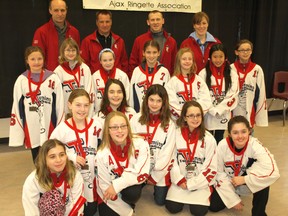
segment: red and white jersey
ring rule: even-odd
[[[117,68],[114,69],[116,70],[111,71],[109,75],[107,73],[104,69],[97,70],[92,76],[92,80],[94,88],[95,93],[94,108],[95,113],[99,112],[104,93],[105,85],[109,78],[113,79],[117,79],[122,82],[125,88],[127,103],[129,100],[129,92],[130,82],[128,77],[126,73],[121,70]]]
[[[215,182],[217,166],[216,149],[216,142],[213,136],[207,131],[205,132],[205,136],[203,140],[195,140],[196,142],[189,144],[188,136],[181,132],[181,128],[176,128],[176,151],[174,157],[174,161],[173,166],[170,172],[172,184],[169,189],[167,195],[166,199],[169,200],[181,203],[194,204],[209,206],[210,204],[211,187]],[[187,189],[182,189],[179,185],[186,181],[187,185]],[[193,165],[193,171],[187,171],[186,168],[189,165]]]
[[[239,89],[238,78],[237,72],[232,69],[230,74],[231,78],[231,86],[229,90],[225,93],[225,80],[224,76],[220,75],[216,77],[212,73],[211,78],[210,96],[212,101],[212,105],[213,105],[205,115],[204,117],[205,125],[208,130],[223,130],[227,129],[227,124],[230,119],[232,114],[231,111],[237,106]],[[200,71],[199,76],[204,80],[206,80],[206,75],[207,73],[205,68]]]
[[[71,92],[75,89],[82,89],[86,90],[90,97],[91,104],[89,112],[89,117],[93,117],[94,105],[94,90],[92,84],[92,78],[90,70],[88,66],[84,63],[80,65],[76,65],[74,69],[70,68],[68,63],[66,62],[61,65],[58,66],[54,71],[58,76],[62,84],[63,93],[64,101],[64,106],[65,114],[69,113],[68,105],[68,99],[70,95]]]
[[[238,194],[240,193],[244,186],[251,193],[255,193],[273,184],[280,176],[278,168],[273,156],[268,149],[264,147],[260,141],[256,138],[250,136],[246,148],[244,147],[239,153],[235,150],[234,146],[228,137],[219,142],[217,149],[218,167],[217,178],[217,183],[215,187],[222,200],[227,207],[227,208],[231,208],[240,202],[242,202]],[[244,176],[246,185],[239,186],[235,189],[230,180],[235,176]]]
[[[202,107],[202,108],[205,114],[206,113],[212,105],[212,104],[208,87],[207,87],[206,83],[202,78],[197,75],[194,75],[188,82],[188,79],[183,77],[183,75],[178,75],[180,76],[173,76],[169,81],[165,87],[169,96],[169,102],[172,116],[174,120],[177,120],[179,117],[183,106],[186,101],[189,101],[194,100],[198,102]]]
[[[256,124],[258,126],[268,126],[268,115],[266,99],[266,95],[264,75],[262,68],[258,65],[252,62],[245,65],[245,69],[238,61],[232,64],[231,63],[231,68],[237,71],[239,78],[239,90],[240,88],[238,103],[236,107],[233,111],[233,116],[240,115],[245,116],[250,123],[252,127]]]
[[[168,70],[164,67],[161,64],[157,63],[154,68],[153,72],[150,75],[148,71],[147,65],[143,66],[144,65],[141,65],[135,68],[133,72],[130,84],[130,94],[129,105],[134,108],[136,112],[139,112],[142,105],[142,102],[147,90],[151,85],[155,84],[159,84],[165,86],[168,82],[170,78],[170,74]],[[142,68],[146,66],[146,69]]]
[[[146,181],[149,175],[150,161],[150,155],[148,143],[141,138],[133,138],[134,151],[133,155],[129,157],[129,160],[125,159],[122,161],[117,157],[115,158],[108,147],[102,150],[98,150],[96,158],[97,162],[97,191],[100,198],[98,202],[103,202],[104,193],[111,184],[118,195],[115,201],[109,200],[106,203],[110,208],[118,214],[124,216],[132,215],[133,211],[130,205],[129,205],[121,199],[121,194],[119,194],[122,190],[130,186],[142,184],[145,180]],[[123,174],[119,175],[119,169],[123,170]],[[117,163],[118,164],[122,167],[118,167]]]
[[[96,156],[97,148],[101,141],[102,137],[102,127],[101,123],[93,119],[87,118],[87,125],[85,129],[79,130],[73,126],[70,122],[71,118],[63,122],[56,127],[51,136],[51,138],[57,139],[65,144],[68,158],[76,164],[76,157],[79,156],[86,158],[86,164],[90,167],[87,169],[83,169],[79,168],[80,171],[84,180],[84,196],[88,202],[92,202],[97,200],[96,188],[95,169],[96,165],[95,160]]]
[[[22,202],[25,214],[25,216],[40,215],[38,204],[40,199],[40,193],[42,194],[48,191],[46,191],[46,190],[39,185],[38,179],[36,175],[36,170],[34,170],[26,179],[23,187],[22,198]],[[79,171],[76,171],[74,182],[72,187],[68,187],[66,193],[66,210],[64,216],[68,216],[73,207],[76,203],[80,196],[83,196],[83,179]],[[60,186],[55,188],[62,194],[62,197],[65,193],[65,189],[64,185],[65,181],[63,181],[63,182]],[[82,215],[84,209],[83,205],[78,212],[78,216]]]
[[[126,107],[125,110],[124,114],[125,114],[129,121],[136,113],[136,111],[131,107]],[[106,115],[105,115],[101,112],[100,111],[93,117],[95,118],[102,123],[103,126],[106,118]]]
[[[11,114],[9,142],[9,146],[21,146],[25,143],[25,148],[35,148],[40,146],[47,140],[54,129],[64,118],[63,92],[60,81],[56,74],[48,70],[44,70],[42,80],[41,82],[35,82],[30,78],[28,70],[18,77],[14,85],[13,96],[13,104]]]
[[[158,186],[170,186],[170,176],[169,171],[171,167],[171,161],[175,148],[175,124],[171,119],[169,123],[165,128],[161,128],[161,121],[149,124],[149,126],[140,124],[139,119],[142,113],[136,113],[130,121],[132,132],[145,138],[149,145],[150,149],[150,173],[149,180]]]

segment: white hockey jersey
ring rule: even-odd
[[[40,214],[38,204],[40,197],[40,193],[44,194],[46,190],[40,186],[36,175],[36,170],[34,170],[26,179],[23,187],[22,196],[22,203],[24,208],[25,216],[37,216]],[[76,171],[76,173],[73,186],[68,188],[67,187],[66,196],[66,207],[65,216],[69,216],[68,215],[79,198],[81,196],[83,196],[83,179],[79,171]],[[62,196],[65,194],[64,189],[64,181],[60,186],[55,188],[62,194]],[[78,212],[78,216],[82,214],[84,209],[83,205]]]
[[[207,131],[205,132],[205,136],[203,140],[198,140],[195,142],[188,145],[189,141],[188,128],[181,129],[177,127],[176,132],[176,152],[174,156],[174,161],[173,166],[170,172],[172,184],[169,189],[166,199],[169,200],[181,203],[190,204],[195,204],[209,206],[210,204],[211,186],[215,183],[217,166],[216,149],[216,142],[213,136]],[[182,189],[179,185],[186,181],[187,183],[187,190]],[[187,171],[186,168],[189,165],[193,165],[193,171]]]
[[[156,64],[154,69],[152,73],[150,74],[149,75],[148,69],[146,63],[145,66],[143,64],[137,67],[133,70],[133,73],[131,78],[130,89],[130,94],[129,105],[134,108],[136,112],[139,112],[142,105],[142,102],[147,90],[151,85],[155,84],[159,84],[165,86],[168,82],[170,78],[170,74],[168,70],[160,64]],[[146,66],[146,69],[142,68]]]
[[[218,167],[217,178],[217,183],[215,187],[222,200],[227,208],[231,208],[242,201],[237,193],[241,193],[241,189],[244,189],[243,186],[246,187],[246,191],[250,191],[253,193],[257,192],[269,186],[275,182],[280,176],[278,168],[273,156],[268,149],[263,146],[257,138],[250,136],[246,149],[245,148],[239,152],[235,150],[232,143],[228,137],[219,142],[217,149]],[[237,172],[239,172],[238,176],[245,176],[246,185],[242,185],[235,188],[234,187],[231,182],[231,178],[233,178]]]
[[[128,77],[126,73],[121,70],[117,68],[116,68],[112,70],[108,76],[107,72],[103,69],[101,69],[95,72],[92,76],[92,80],[94,88],[95,93],[95,97],[94,104],[95,113],[99,112],[104,93],[105,86],[108,79],[116,79],[120,80],[123,84],[125,88],[127,103],[129,100],[130,95],[129,97],[130,92],[129,88],[130,86],[130,82]]]
[[[198,102],[202,107],[202,108],[205,114],[206,113],[212,105],[209,90],[205,82],[202,78],[197,75],[194,75],[188,82],[188,79],[183,77],[183,75],[178,75],[180,76],[173,76],[165,87],[169,96],[169,101],[171,112],[173,119],[173,120],[177,120],[179,118],[183,106],[186,101],[194,100]]]
[[[62,123],[57,126],[51,135],[51,138],[57,139],[64,143],[66,147],[66,151],[69,159],[73,161],[76,165],[76,156],[82,156],[82,151],[86,157],[86,164],[88,165],[88,169],[79,169],[82,175],[84,180],[84,196],[88,202],[92,202],[97,200],[96,188],[95,165],[96,167],[95,161],[97,148],[101,141],[102,137],[102,124],[94,119],[87,118],[87,127],[82,130],[75,129],[73,125],[69,123],[69,119]],[[79,138],[81,143],[79,144],[76,133],[78,133]]]
[[[64,120],[64,111],[62,87],[59,79],[56,74],[48,70],[44,70],[42,81],[41,83],[35,82],[30,78],[29,71],[26,71],[18,77],[15,83],[13,93],[13,103],[11,115],[9,138],[9,146],[15,147],[17,146],[21,146],[25,143],[25,148],[33,148],[41,146],[50,136],[53,130],[60,122]]]
[[[134,150],[134,155],[130,157],[128,161],[126,159],[122,160],[118,157],[114,157],[110,149],[106,148],[97,152],[96,161],[97,159],[97,190],[99,197],[103,200],[104,194],[108,187],[112,184],[117,194],[117,199],[113,200],[108,200],[106,204],[114,211],[120,215],[129,216],[133,214],[133,210],[130,205],[129,205],[121,199],[121,191],[129,186],[141,184],[146,181],[149,175],[150,161],[150,156],[148,143],[141,138],[133,138]],[[121,175],[119,171],[121,169],[123,171]],[[119,163],[121,167],[118,167],[117,163]]]
[[[213,105],[205,115],[204,117],[205,125],[208,130],[223,130],[227,129],[227,125],[232,115],[231,111],[237,106],[239,89],[238,78],[237,72],[231,68],[231,86],[229,90],[225,93],[225,81],[224,77],[220,75],[216,77],[212,73],[211,78],[210,96],[212,101],[212,105]],[[207,73],[205,68],[200,71],[198,75],[204,80],[206,80],[206,75]]]
[[[70,68],[68,63],[66,62],[61,65],[60,65],[53,71],[56,73],[60,80],[62,84],[63,93],[64,101],[64,106],[65,114],[69,113],[68,105],[68,99],[72,90],[80,88],[86,90],[90,97],[91,104],[89,112],[89,117],[93,117],[94,107],[94,89],[92,85],[92,79],[91,72],[88,66],[84,63],[80,65],[76,65],[74,69]]]
[[[268,126],[268,114],[266,100],[266,95],[264,75],[262,68],[258,65],[252,62],[251,61],[244,65],[237,61],[235,63],[231,64],[231,68],[237,71],[239,79],[239,87],[240,91],[239,94],[239,98],[237,106],[233,111],[233,116],[240,115],[245,116],[250,123],[252,127],[256,124],[258,126]]]
[[[151,123],[149,126],[140,124],[139,119],[142,113],[136,113],[130,121],[132,132],[138,135],[143,136],[148,143],[150,148],[150,173],[149,180],[153,182],[156,186],[168,186],[171,184],[170,179],[171,160],[175,149],[175,138],[176,140],[175,131],[175,126],[174,122],[170,119],[169,125],[163,129],[160,122]]]

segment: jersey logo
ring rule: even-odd
[[[97,99],[102,99],[104,94],[104,88],[98,88],[97,91]]]
[[[229,174],[232,175],[234,174],[236,170],[240,170],[241,164],[239,160],[235,161],[228,161],[224,163],[224,166],[228,169],[232,171],[229,171]]]
[[[81,155],[80,145],[82,146],[84,143],[83,139],[81,138],[80,137],[81,143],[82,144],[79,144],[78,140],[71,141],[66,143],[67,148],[70,149],[74,149],[74,151],[78,154],[76,155]],[[87,152],[86,153],[87,155]]]
[[[181,97],[183,101],[178,103],[181,104],[182,104],[186,102],[188,98],[187,95],[186,91],[181,91],[183,92],[177,92],[176,94],[180,99]]]
[[[62,86],[64,90],[65,88],[63,87],[67,87],[69,89],[65,90],[66,92],[67,93],[68,93],[72,91],[72,90],[77,89],[77,84],[74,79],[69,80],[63,81]]]
[[[41,102],[38,97],[39,96],[41,95],[41,91],[39,88],[38,94],[36,91],[28,92],[25,97],[25,98],[29,99],[30,97],[32,104],[35,104],[39,107],[41,104]]]
[[[143,93],[146,94],[147,89],[147,85],[146,80],[141,82],[140,82],[136,84],[138,88],[143,88]]]

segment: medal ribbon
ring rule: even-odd
[[[155,74],[157,70],[158,63],[156,63],[151,74],[149,74],[149,70],[147,62],[145,65],[145,70],[146,80],[147,90],[153,83]],[[151,81],[150,83],[149,78],[151,75]]]
[[[28,95],[29,95],[33,104],[36,102],[39,102],[37,97],[40,87],[42,83],[44,74],[44,70],[41,71],[40,74],[39,82],[33,82],[31,79],[31,72],[29,69],[28,74],[28,81],[29,91]],[[32,82],[37,86],[35,91],[32,91],[32,87],[31,84]]]
[[[73,130],[74,130],[78,145],[78,147],[77,145],[80,155],[85,159],[86,159],[86,155],[83,149],[81,140],[79,136],[78,130],[75,122],[73,118],[73,117],[71,118],[72,122]],[[88,145],[88,133],[87,120],[85,117],[85,138],[86,148]]]
[[[186,101],[189,101],[193,99],[193,92],[192,85],[195,79],[195,74],[192,75],[191,79],[186,78],[188,79],[188,83],[185,78],[182,74],[177,77],[181,80],[179,81],[182,81],[184,84],[185,93],[184,96]]]
[[[155,122],[157,123],[152,124],[148,123],[147,127],[146,125],[147,129],[147,137],[149,145],[151,144],[157,130],[160,123],[161,123],[159,119]],[[150,136],[150,125],[153,126],[154,126],[154,128],[152,133]]]
[[[187,147],[189,154],[189,162],[191,162],[195,159],[194,158],[196,152],[196,148],[198,143],[199,138],[199,134],[198,130],[194,130],[192,133],[190,132],[188,127],[185,127],[181,129],[182,134],[186,142]],[[193,149],[193,151],[191,151],[190,146],[192,144],[194,144]]]

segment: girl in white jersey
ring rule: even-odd
[[[211,47],[209,55],[209,59],[204,69],[200,71],[199,76],[201,76],[203,80],[205,80],[210,91],[210,95],[213,105],[205,116],[205,124],[206,128],[212,132],[217,142],[217,143],[223,139],[224,132],[227,127],[227,123],[231,117],[231,112],[237,105],[239,88],[238,81],[238,76],[235,70],[231,69],[230,65],[227,59],[227,51],[223,44],[216,44]]]
[[[92,84],[92,79],[91,72],[89,68],[83,61],[81,57],[78,45],[76,41],[69,37],[69,38],[65,39],[61,45],[60,49],[59,64],[54,71],[58,76],[62,84],[63,93],[64,99],[65,114],[69,113],[69,110],[67,104],[70,93],[75,89],[81,88],[86,90],[90,96],[90,101],[93,106],[94,94]],[[91,117],[93,113],[94,107],[90,105],[90,109],[89,116]]]
[[[95,172],[96,163],[95,162],[97,147],[100,143],[102,135],[102,124],[94,119],[90,119],[88,116],[90,104],[90,99],[88,93],[83,89],[74,89],[71,93],[68,100],[68,106],[71,113],[65,122],[62,122],[56,127],[51,136],[65,143],[68,158],[73,161],[76,166],[81,173],[84,180],[84,195],[87,201],[84,208],[84,215],[92,215],[96,213],[97,209],[96,179]]]
[[[156,40],[149,40],[144,44],[143,51],[143,62],[133,70],[133,73],[131,79],[130,94],[129,105],[134,108],[136,112],[140,112],[140,107],[147,90],[152,84],[159,84],[165,86],[170,78],[170,74],[168,70],[158,61],[160,54],[160,46]]]
[[[211,195],[212,186],[215,182],[217,165],[216,150],[216,142],[213,136],[207,131],[206,131],[203,119],[204,117],[204,113],[199,103],[193,100],[185,103],[182,110],[181,115],[177,121],[177,126],[179,126],[176,130],[176,151],[174,155],[174,161],[173,166],[170,172],[171,174],[171,179],[172,183],[168,191],[165,207],[169,212],[174,214],[182,211],[184,204],[188,204],[192,215],[203,216],[208,212],[208,207],[210,203],[209,199]]]
[[[133,133],[143,136],[149,144],[150,150],[150,173],[147,184],[154,186],[154,199],[156,204],[160,205],[164,205],[168,188],[171,184],[169,171],[171,168],[171,161],[175,145],[175,125],[171,118],[171,115],[169,109],[169,104],[168,95],[165,88],[161,85],[155,84],[149,87],[144,98],[140,113],[135,114],[130,121]]]
[[[268,114],[266,100],[266,95],[264,75],[262,68],[257,64],[251,61],[251,57],[253,50],[253,46],[252,42],[246,39],[243,39],[238,42],[235,49],[235,53],[238,58],[232,65],[231,63],[231,68],[237,71],[238,76],[239,80],[239,98],[238,103],[236,107],[233,111],[233,115],[241,115],[246,117],[249,122],[251,127],[254,127],[255,123],[258,126],[268,126]]]
[[[175,68],[173,76],[165,87],[166,87],[169,97],[169,101],[173,119],[176,120],[179,118],[183,106],[186,101],[194,100],[200,103],[205,114],[212,105],[211,99],[210,97],[209,90],[204,80],[196,74],[197,69],[196,67],[196,63],[194,58],[194,54],[190,48],[181,48],[178,52],[176,56]]]
[[[96,117],[104,124],[105,119],[108,114],[113,111],[119,111],[125,114],[129,120],[133,117],[132,116],[136,113],[135,110],[131,107],[129,107],[126,98],[126,93],[125,88],[123,84],[120,80],[114,79],[108,79],[108,80],[105,86],[103,98],[100,109],[98,113],[96,113]]]
[[[36,162],[36,169],[27,178],[23,186],[22,199],[24,210],[26,216],[37,215],[66,215],[64,216],[73,215],[82,215],[83,211],[83,206],[85,199],[83,196],[83,179],[80,173],[66,155],[65,145],[59,141],[54,139],[51,139],[44,142],[39,152]]]
[[[211,204],[209,209],[214,212],[217,212],[225,208],[233,208],[237,210],[242,210],[244,207],[240,196],[244,196],[253,193],[252,212],[252,216],[263,216],[267,215],[265,212],[266,205],[268,201],[269,191],[269,187],[280,177],[278,168],[272,154],[262,144],[259,140],[251,136],[250,135],[251,129],[248,120],[243,116],[234,116],[228,123],[228,130],[229,136],[221,141],[218,145],[217,149],[218,167],[215,189],[211,197]]]
[[[96,114],[100,109],[101,103],[103,99],[104,91],[104,89],[109,78],[110,79],[117,79],[121,81],[125,87],[126,96],[127,102],[129,98],[129,90],[130,84],[129,79],[127,74],[118,68],[115,67],[115,55],[112,49],[106,48],[99,53],[99,59],[101,66],[101,68],[95,72],[94,71],[92,76],[95,93],[96,94],[94,108]]]
[[[99,195],[99,216],[118,216],[120,215],[131,216],[135,207],[135,204],[141,196],[142,183],[146,181],[149,175],[150,161],[149,147],[147,142],[141,137],[132,136],[132,134],[128,119],[122,112],[114,111],[109,113],[105,120],[104,128],[103,135],[104,133],[103,141],[97,153],[97,174],[98,180],[97,187],[97,191]]]
[[[11,114],[9,144],[10,147],[22,146],[24,142],[26,148],[31,149],[33,159],[34,163],[40,147],[50,136],[55,127],[64,119],[64,109],[62,88],[61,83],[57,75],[50,71],[44,69],[44,54],[41,48],[36,46],[31,46],[26,48],[25,53],[25,61],[27,70],[18,77],[15,83],[13,91],[13,104]]]

